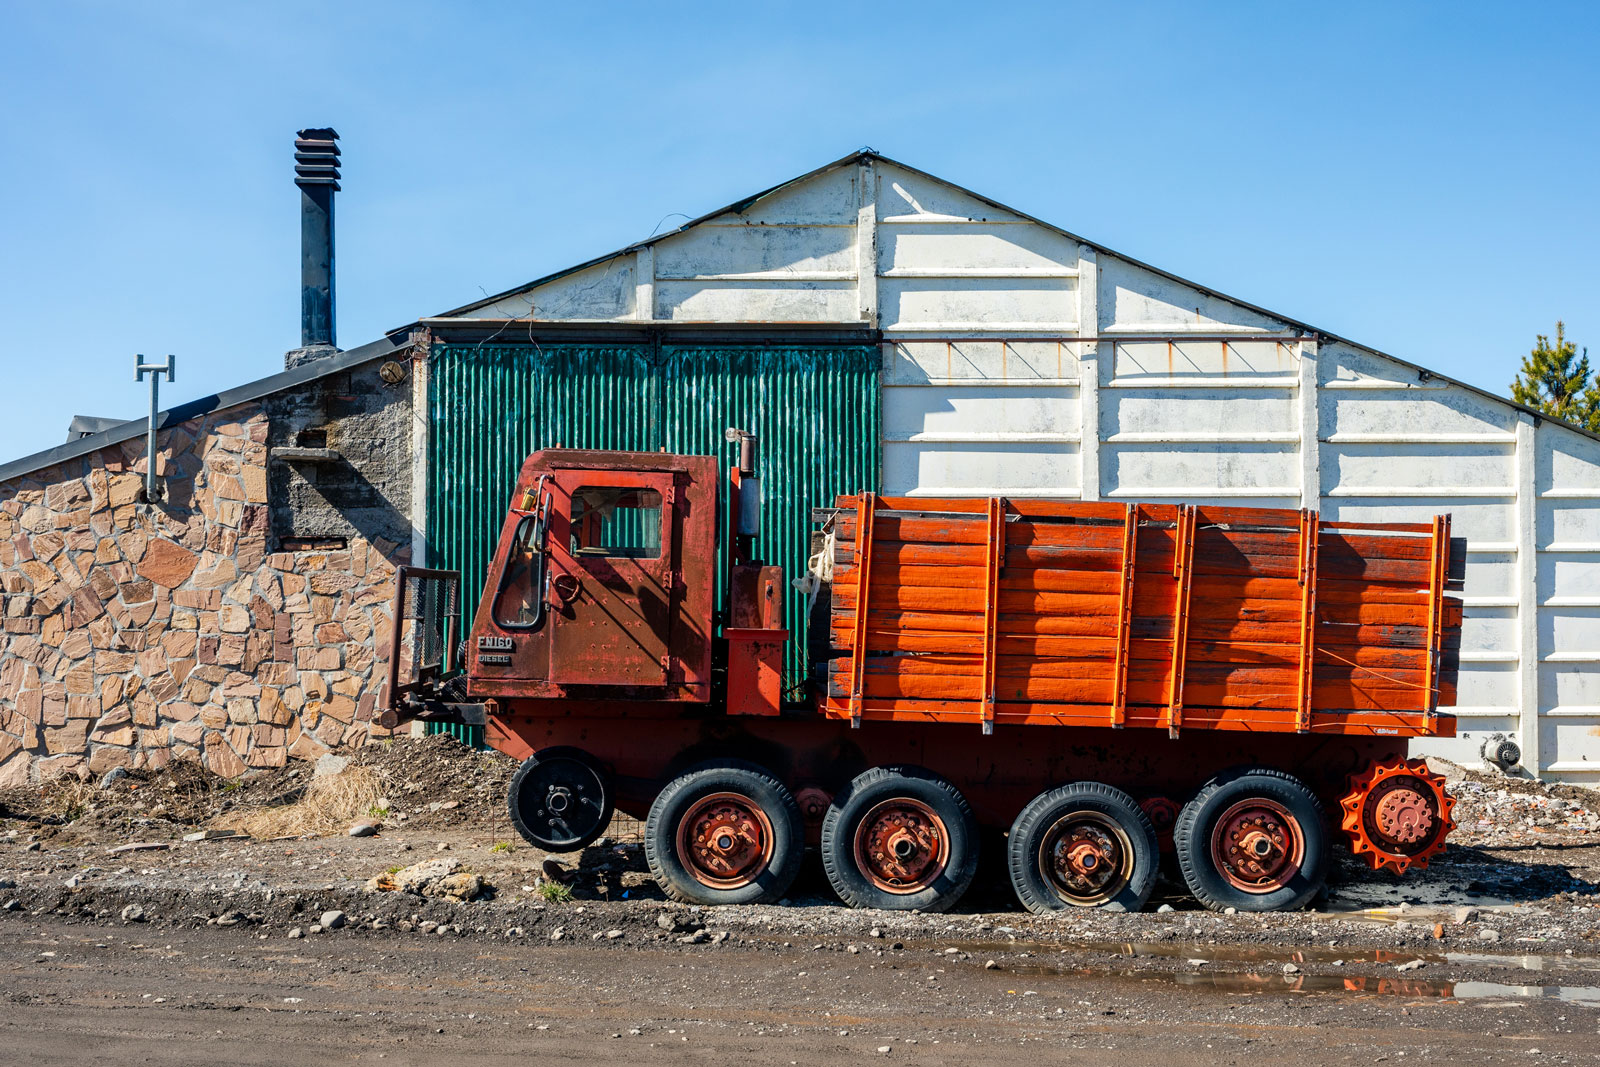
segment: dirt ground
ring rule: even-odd
[[[374,836],[181,841],[185,833],[304,798],[314,772],[306,765],[227,785],[188,768],[101,784],[68,782],[0,797],[0,988],[10,1005],[0,1043],[18,1062],[248,1063],[382,1058],[399,1063],[509,1060],[532,1051],[564,1061],[813,1063],[857,1056],[986,1063],[1024,1051],[1047,1062],[1234,1063],[1272,1049],[1310,1063],[1381,1062],[1425,1055],[1475,1063],[1520,1056],[1567,1063],[1600,1058],[1600,797],[1584,790],[1451,771],[1459,831],[1428,871],[1395,880],[1343,859],[1329,893],[1307,912],[1261,916],[1206,913],[1169,882],[1145,914],[1031,916],[1018,908],[996,862],[950,916],[854,911],[838,905],[813,861],[781,905],[700,910],[665,903],[649,876],[632,820],[618,819],[606,841],[560,861],[562,889],[546,886],[546,855],[518,841],[502,810],[511,762],[436,738],[371,747],[355,760],[382,788],[367,817],[382,825]],[[483,883],[470,902],[369,889],[368,880],[423,860],[443,860]]]

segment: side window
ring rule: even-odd
[[[652,489],[587,486],[572,493],[570,553],[576,558],[593,557],[655,559],[661,557],[662,499],[660,492]]]
[[[543,525],[534,515],[523,517],[517,528],[496,596],[493,615],[497,624],[503,628],[524,629],[535,627],[541,622],[544,582]]]

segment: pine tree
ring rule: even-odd
[[[1600,432],[1600,380],[1592,379],[1586,347],[1580,355],[1575,343],[1565,338],[1563,322],[1558,320],[1554,346],[1546,335],[1537,335],[1537,343],[1529,355],[1523,358],[1520,371],[1512,385],[1512,395],[1516,401],[1590,430]]]

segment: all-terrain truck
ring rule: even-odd
[[[414,718],[483,724],[487,744],[521,761],[509,788],[509,817],[524,839],[547,851],[575,851],[599,839],[616,810],[644,819],[646,860],[668,897],[707,905],[775,901],[787,891],[812,845],[835,892],[851,906],[938,911],[954,905],[975,876],[981,831],[1001,831],[1016,897],[1030,910],[1143,908],[1168,850],[1195,898],[1209,908],[1263,911],[1304,907],[1323,885],[1336,839],[1374,867],[1402,873],[1443,849],[1453,804],[1441,778],[1407,752],[1410,737],[1451,736],[1458,660],[1465,547],[1444,515],[1423,523],[1326,522],[1313,510],[1043,500],[852,496],[816,502],[808,572],[792,576],[760,560],[760,488],[754,436],[730,429],[739,456],[724,476],[716,456],[545,449],[525,459],[466,639],[458,632],[459,574],[401,567],[382,721],[390,727]],[[783,628],[785,596],[807,597],[808,634]],[[786,654],[804,642],[804,676],[785,678]]]

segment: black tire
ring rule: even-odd
[[[741,761],[725,760],[697,765],[670,782],[655,799],[646,820],[644,840],[646,860],[663,893],[676,901],[706,905],[766,903],[781,899],[797,877],[804,855],[804,824],[796,801],[782,782],[761,767]],[[723,832],[733,848],[717,852],[709,841],[697,849],[686,821],[704,817],[711,833]],[[732,810],[746,819],[744,833],[724,817]],[[716,878],[718,862],[727,864],[727,877]]]
[[[1160,858],[1158,837],[1148,817],[1128,793],[1098,782],[1077,782],[1046,791],[1030,802],[1018,815],[1011,828],[1006,849],[1010,879],[1019,901],[1031,912],[1042,914],[1078,907],[1095,907],[1114,912],[1140,912],[1156,886]],[[1078,873],[1061,870],[1059,863],[1068,831],[1077,831],[1082,841],[1099,847],[1091,849],[1088,863],[1105,863],[1102,882],[1094,871]]]
[[[820,851],[826,876],[841,900],[853,907],[943,912],[955,904],[972,883],[978,864],[978,833],[974,817],[964,797],[948,781],[917,767],[879,767],[864,771],[836,796],[825,817],[821,833]],[[935,842],[939,854],[927,857],[921,866],[922,876],[895,886],[875,881],[858,860],[858,841],[868,817],[892,819],[895,802],[908,802],[913,810],[932,814],[945,832],[923,839]],[[928,851],[914,846],[913,861],[921,861]]]
[[[523,838],[535,846],[550,852],[573,852],[589,846],[605,832],[614,812],[614,794],[610,776],[594,757],[576,747],[560,746],[542,750],[524,760],[512,777],[508,793],[508,811],[513,824]]]
[[[1182,809],[1174,828],[1175,848],[1185,882],[1196,899],[1210,909],[1255,912],[1295,910],[1307,906],[1324,885],[1329,869],[1329,841],[1322,806],[1313,793],[1294,776],[1269,768],[1248,768],[1225,773],[1211,780]],[[1220,869],[1212,853],[1214,839],[1219,847],[1237,848],[1220,839],[1222,819],[1237,805],[1252,800],[1264,801],[1270,811],[1285,813],[1294,823],[1281,826],[1284,851],[1288,851],[1298,830],[1300,862],[1283,864],[1273,875],[1262,879],[1259,888],[1242,888]]]

